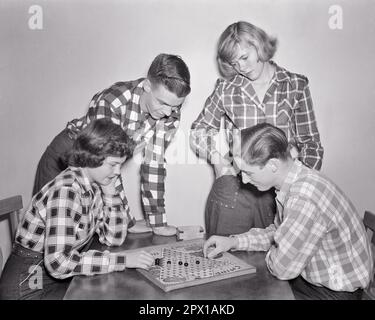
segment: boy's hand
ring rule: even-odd
[[[208,258],[212,258],[223,252],[225,252],[235,248],[237,244],[237,242],[236,238],[232,237],[215,236],[211,236],[204,244],[203,248],[203,252],[204,256]],[[214,249],[209,249],[214,246]]]
[[[126,254],[126,267],[129,268],[138,268],[147,269],[153,264],[155,259],[154,258],[151,254],[143,250],[142,251],[138,251],[132,252]]]

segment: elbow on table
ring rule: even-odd
[[[45,263],[46,269],[49,275],[56,279],[61,280],[71,277],[71,275],[63,271],[61,267],[59,267],[55,269],[49,264]]]
[[[103,237],[103,239],[98,238],[100,242],[108,246],[121,246],[124,242],[126,238],[127,232],[127,230],[122,230],[122,231],[115,233],[108,234]]]
[[[272,265],[274,266],[267,265],[268,268],[271,274],[278,278],[280,280],[290,280],[296,278],[301,273],[298,271],[292,270],[286,266],[280,266]]]
[[[68,278],[72,276],[69,274],[62,273],[57,271],[55,271],[52,273],[50,272],[49,274],[54,278],[59,280],[63,280]]]
[[[44,261],[45,268],[49,275],[56,279],[62,280],[68,278],[72,276],[70,272],[66,272],[68,271],[66,269],[62,267],[62,265],[55,256],[53,257],[49,256],[45,256]]]

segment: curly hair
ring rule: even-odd
[[[227,79],[230,79],[237,74],[236,70],[233,68],[232,64],[237,51],[236,46],[243,41],[255,47],[258,53],[259,60],[265,62],[271,60],[275,53],[277,48],[277,39],[270,36],[263,30],[246,21],[239,21],[228,26],[221,35],[219,39],[217,51],[217,59],[219,70],[223,77]]]
[[[79,133],[74,143],[72,148],[67,155],[67,160],[69,165],[77,167],[88,167],[93,168],[100,167],[103,163],[104,159],[109,156],[116,157],[128,157],[132,156],[135,147],[135,143],[125,132],[119,125],[115,124],[109,119],[104,118],[93,121]]]
[[[153,61],[149,69],[147,77],[153,84],[163,84],[169,91],[174,93],[178,97],[184,97],[188,95],[191,91],[190,84],[190,73],[188,68],[184,61],[180,57],[175,55],[161,53]]]

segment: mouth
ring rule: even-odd
[[[256,80],[258,77],[255,72],[254,70],[252,70],[248,71],[240,72],[252,81]]]
[[[155,119],[160,119],[165,116],[163,114],[155,113],[151,116]]]

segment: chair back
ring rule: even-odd
[[[370,235],[371,243],[371,247],[373,255],[374,261],[375,259],[375,214],[369,211],[365,211],[363,222],[365,226],[366,230]],[[373,274],[373,278],[369,286],[364,292],[364,299],[367,300],[375,300],[375,281],[374,276]]]
[[[0,221],[8,220],[10,243],[11,244],[13,243],[15,236],[16,227],[18,223],[18,216],[19,210],[23,209],[22,196],[19,195],[0,200]],[[1,276],[4,261],[4,257],[0,246],[0,274]]]

